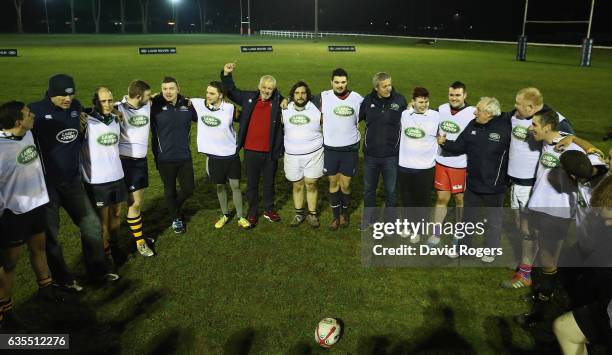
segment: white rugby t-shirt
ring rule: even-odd
[[[192,104],[196,111],[198,116],[197,129],[197,141],[198,151],[202,153],[223,157],[228,157],[236,154],[236,134],[233,126],[234,108],[232,104],[222,101],[218,109],[210,109],[206,104],[205,100],[200,98],[191,99]]]
[[[9,133],[5,131],[0,131],[0,215],[3,209],[8,209],[17,214],[22,214],[30,211],[49,202],[41,161],[32,135],[29,130],[21,139],[17,139]]]
[[[438,112],[430,109],[424,113],[420,114],[406,110],[402,113],[399,155],[399,166],[404,168],[417,169],[428,169],[434,167],[438,150],[437,135],[440,122],[440,117]]]
[[[537,168],[536,180],[527,206],[531,210],[562,218],[573,218],[575,214],[578,197],[576,184],[570,179],[568,175],[560,166],[560,155],[563,154],[555,151],[554,147],[558,140],[551,144],[543,144],[542,151]],[[576,150],[583,152],[585,151],[573,142],[565,151]],[[591,154],[589,158],[593,164],[598,164],[599,158]]]
[[[124,174],[119,155],[119,149],[118,145],[120,133],[120,127],[116,119],[113,119],[107,124],[94,117],[89,115],[87,121],[86,133],[81,152],[81,169],[83,178],[87,183],[94,184],[101,184],[116,181],[123,178]]]
[[[117,108],[123,115],[123,119],[120,123],[121,133],[119,143],[119,149],[120,155],[133,158],[145,158],[147,154],[149,140],[150,124],[150,117],[151,107],[150,103],[146,104],[139,108],[132,107],[127,101],[127,95],[119,104]]]
[[[359,111],[360,106],[364,98],[357,93],[352,91],[344,100],[338,98],[332,90],[321,92],[321,100],[323,119],[323,129],[324,145],[331,147],[344,147],[352,145],[360,141],[360,133],[358,129]]]
[[[440,123],[438,131],[439,134],[445,134],[447,139],[452,141],[456,140],[461,133],[469,123],[475,118],[474,113],[476,109],[472,106],[465,107],[454,115],[451,114],[451,108],[449,103],[447,103],[439,106],[438,110],[440,117]],[[446,166],[454,168],[467,168],[467,157],[465,154],[453,156],[441,148],[438,148],[437,156],[435,160],[439,163]]]
[[[512,129],[511,140],[509,152],[508,173],[510,177],[521,179],[531,179],[535,178],[537,166],[542,148],[542,143],[535,140],[529,130],[532,122],[532,118],[525,119],[517,118],[515,113],[511,119]],[[557,112],[560,121],[565,119],[562,115]]]
[[[321,121],[321,112],[312,102],[308,102],[303,110],[297,110],[294,103],[292,101],[286,110],[282,110],[282,118],[284,126],[284,144],[286,153],[292,155],[302,155],[314,152],[323,147],[323,139]]]

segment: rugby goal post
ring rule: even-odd
[[[247,34],[249,37],[251,34],[251,28],[250,7],[250,0],[247,0],[247,10],[246,17],[244,16],[243,11],[243,0],[239,0],[240,2],[240,34],[242,35]]]
[[[528,23],[549,24],[588,24],[586,36],[582,41],[580,66],[586,67],[591,65],[591,61],[593,45],[593,40],[591,37],[591,31],[595,0],[591,0],[591,4],[589,18],[588,20],[581,20],[577,21],[569,20],[561,21],[539,20],[529,20],[527,19],[529,0],[525,0],[525,3],[521,35],[518,40],[516,60],[521,61],[526,61],[527,42],[527,38],[525,30]]]

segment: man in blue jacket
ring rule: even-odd
[[[236,63],[226,63],[220,75],[224,86],[228,91],[228,97],[242,108],[239,120],[240,125],[237,138],[237,151],[244,147],[244,159],[247,177],[247,189],[246,194],[249,204],[248,219],[252,226],[256,226],[258,219],[259,193],[259,179],[263,174],[264,217],[271,222],[277,222],[281,220],[275,208],[275,178],[279,160],[284,154],[284,137],[280,105],[282,98],[276,88],[276,79],[269,75],[264,75],[260,79],[257,91],[243,91],[237,88],[233,80],[232,74],[236,66]]]
[[[508,155],[512,129],[510,119],[511,115],[507,113],[502,114],[500,104],[497,99],[483,96],[476,106],[475,119],[470,122],[459,136],[456,141],[447,141],[445,136],[438,136],[438,142],[442,148],[452,153],[467,155],[467,189],[464,196],[465,220],[475,222],[478,208],[483,207],[487,208],[487,225],[486,248],[498,248],[501,242],[502,210],[508,179],[507,175]],[[483,255],[482,262],[490,263],[495,260],[495,255]],[[461,241],[470,246],[472,236],[467,236]]]
[[[45,179],[50,201],[45,207],[46,228],[45,233],[47,237],[46,244],[47,259],[55,284],[65,289],[78,292],[83,289],[76,281],[65,262],[62,249],[58,239],[59,227],[59,207],[63,207],[80,230],[85,262],[90,276],[96,279],[117,280],[119,276],[109,272],[109,266],[105,261],[100,223],[81,182],[80,157],[82,142],[82,126],[80,122],[82,107],[79,101],[74,98],[76,89],[73,78],[64,74],[59,74],[50,78],[47,93],[43,99],[27,105],[36,117],[32,132],[42,160]]]
[[[364,158],[364,212],[361,229],[367,228],[372,221],[373,213],[376,206],[376,191],[379,177],[382,173],[385,191],[385,208],[391,208],[396,207],[396,193],[398,162],[402,112],[407,108],[406,98],[393,89],[391,76],[384,72],[378,72],[373,78],[373,91],[366,96],[361,104],[359,115],[359,121],[365,121],[366,130],[363,148]]]
[[[190,145],[190,134],[192,122],[197,122],[197,114],[194,108],[189,104],[188,99],[180,95],[180,88],[176,79],[172,77],[165,77],[161,83],[162,94],[157,96],[152,100],[151,115],[152,150],[154,155],[156,166],[160,174],[164,187],[164,193],[166,202],[172,222],[172,229],[176,234],[186,233],[186,228],[181,211],[182,204],[194,193],[194,173]],[[181,189],[177,191],[177,180]]]

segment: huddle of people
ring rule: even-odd
[[[582,257],[601,250],[593,246],[591,223],[609,234],[612,182],[602,153],[588,142],[575,136],[569,121],[544,103],[542,94],[534,87],[518,91],[514,111],[503,113],[498,99],[483,96],[474,107],[467,103],[467,86],[457,80],[448,87],[448,103],[431,110],[427,88],[415,87],[409,101],[394,89],[390,74],[377,72],[372,79],[373,90],[364,97],[348,88],[348,73],[339,67],[331,73],[331,89],[314,95],[304,80],[293,84],[286,99],[280,95],[274,76],[263,75],[255,91],[237,89],[233,77],[236,64],[226,63],[218,81],[209,82],[202,98],[183,97],[177,79],[164,77],[160,94],[152,95],[150,85],[138,79],[130,83],[127,95],[117,102],[109,88],[97,87],[88,110],[75,97],[76,87],[71,77],[63,74],[52,76],[44,99],[30,104],[14,101],[0,105],[0,205],[3,254],[0,288],[0,321],[16,322],[10,297],[13,273],[22,245],[27,243],[42,298],[58,301],[65,291],[79,292],[83,289],[67,266],[58,240],[60,206],[80,229],[86,270],[92,281],[111,282],[119,279],[111,259],[121,226],[122,204],[127,202],[126,222],[139,254],[148,257],[155,255],[150,239],[144,237],[141,210],[148,181],[147,155],[150,135],[155,166],[161,178],[171,228],[178,234],[188,230],[181,206],[194,193],[194,170],[190,144],[192,122],[197,124],[197,152],[207,155],[206,172],[216,189],[222,215],[213,226],[220,230],[232,219],[227,188],[229,183],[237,224],[246,230],[256,226],[259,218],[259,183],[263,185],[263,217],[272,223],[281,221],[275,206],[275,178],[281,157],[286,178],[291,182],[295,213],[289,225],[296,227],[305,221],[312,228],[320,227],[317,182],[325,174],[329,180],[329,198],[332,215],[329,231],[350,225],[351,183],[357,172],[360,143],[363,151],[364,211],[359,229],[366,232],[376,218],[376,191],[382,174],[386,207],[415,207],[414,220],[429,219],[423,208],[432,206],[432,191],[436,192],[433,222],[444,222],[451,198],[454,202],[457,222],[474,220],[477,208],[486,207],[488,226],[485,246],[495,248],[501,245],[502,209],[509,185],[511,208],[516,211],[516,230],[521,239],[522,254],[513,277],[502,284],[508,288],[534,287],[538,304],[547,302],[553,297],[560,251],[572,220],[577,219],[579,236],[576,248]],[[585,340],[576,344],[576,332],[569,335],[555,328],[564,353],[591,340],[593,327],[605,335],[601,322],[587,330],[583,323],[594,313],[602,317],[612,294],[600,288],[597,299],[582,300],[576,307],[592,307],[557,321],[576,323]],[[441,243],[442,231],[435,229],[432,235],[410,234],[410,241],[417,244],[423,236],[430,247]],[[240,151],[243,150],[248,211],[243,210]],[[542,267],[538,285],[534,285],[531,274],[538,255]],[[469,238],[452,238],[453,244],[470,243]],[[492,263],[496,257],[485,254],[481,262]],[[359,129],[360,121],[366,122],[363,140]],[[609,274],[596,278],[612,284]],[[582,268],[580,279],[593,269]]]

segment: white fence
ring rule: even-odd
[[[316,38],[314,37],[322,38],[324,33],[320,33],[316,36],[314,32],[309,32],[287,31],[276,31],[262,30],[258,32],[261,35],[274,36],[278,37],[295,38]]]
[[[447,38],[429,37],[401,36],[393,35],[366,34],[362,33],[330,32],[320,32],[316,35],[314,32],[294,31],[260,30],[259,34],[263,36],[268,36],[290,38],[322,38],[326,36],[337,36],[360,37],[394,38],[424,40],[437,40],[457,42],[485,43],[500,44],[505,44],[516,45],[517,42],[484,40]],[[574,48],[581,48],[581,45],[577,44],[564,44],[542,43],[535,43],[529,42],[529,46],[561,47]],[[600,49],[612,49],[612,46],[593,46],[593,48]]]

